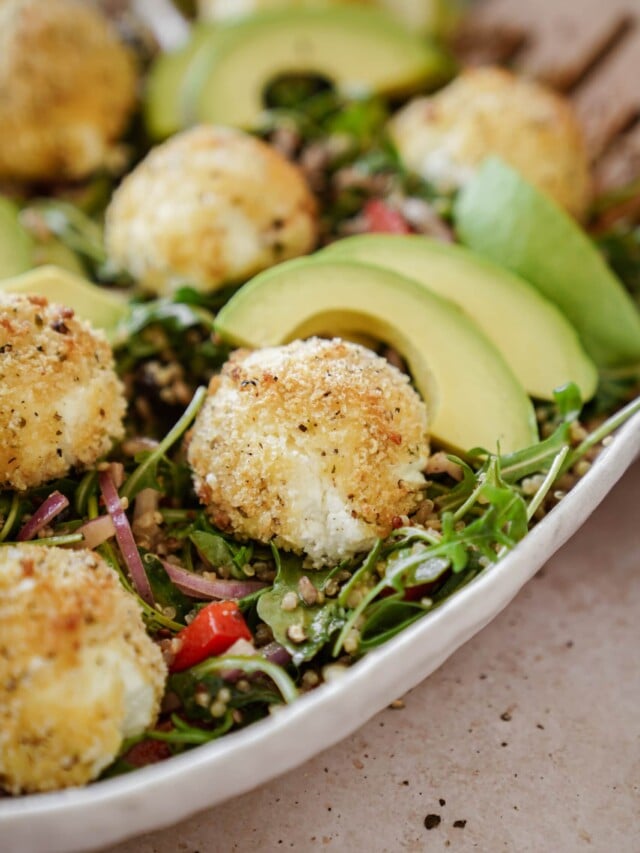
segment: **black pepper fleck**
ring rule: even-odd
[[[440,806],[443,807],[446,805],[446,800],[442,798],[440,798],[439,801]]]
[[[505,711],[500,716],[501,720],[507,722],[511,721],[512,717],[510,713],[511,712]]]
[[[430,830],[437,827],[441,822],[441,817],[436,814],[428,814],[424,820],[424,825],[427,830]]]
[[[464,828],[466,825],[467,821],[462,819],[454,821],[453,826],[455,828]]]

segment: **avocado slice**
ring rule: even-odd
[[[382,10],[347,6],[322,8],[296,8],[267,12],[211,29],[209,38],[205,39],[189,64],[181,90],[189,120],[223,124],[249,129],[259,126],[264,110],[263,93],[268,84],[282,74],[313,73],[325,77],[347,94],[376,93],[400,94],[431,86],[449,78],[453,71],[452,60],[443,49],[409,31]]]
[[[462,242],[527,280],[562,310],[577,330],[585,349],[599,367],[611,368],[640,363],[640,315],[631,298],[587,236],[571,218],[547,196],[529,184],[515,171],[497,158],[490,158],[461,192],[455,206],[455,221]],[[548,344],[541,340],[540,350],[531,357],[539,357]]]
[[[460,5],[460,0],[375,0],[376,5],[389,11],[411,31],[423,34],[432,34],[449,35],[455,28],[462,16]]]
[[[410,30],[422,34],[449,34],[462,11],[457,7],[460,0],[365,0],[366,5],[373,5],[386,10]],[[262,10],[286,7],[302,6],[327,6],[353,2],[353,0],[244,0],[237,2],[226,0],[200,0],[199,13],[201,19],[220,22],[248,16]]]
[[[254,347],[277,345],[316,334],[330,334],[348,337],[354,332],[368,335],[394,346],[405,359],[418,389],[428,405],[431,435],[440,443],[463,452],[479,445],[493,451],[509,452],[537,442],[537,431],[531,401],[496,349],[457,306],[429,291],[416,282],[380,267],[326,257],[311,260],[307,258],[286,262],[256,276],[233,296],[216,317],[216,330],[230,344]]]
[[[183,84],[189,65],[200,48],[211,37],[212,31],[210,27],[200,25],[193,28],[189,42],[181,49],[160,54],[153,63],[147,76],[143,97],[143,115],[146,128],[151,139],[158,141],[165,139],[183,128],[185,121],[181,94]]]
[[[595,394],[597,382],[597,369],[582,348],[575,330],[556,306],[542,297],[537,290],[522,279],[463,247],[446,244],[422,236],[386,235],[371,234],[347,238],[331,244],[319,256],[357,260],[383,267],[412,278],[424,287],[457,304],[475,323],[501,353],[525,389],[532,397],[553,400],[553,390],[572,380],[577,384],[585,401]]]
[[[36,267],[53,265],[71,272],[79,276],[84,276],[85,269],[78,256],[60,240],[54,237],[50,237],[43,241],[37,242],[34,248],[32,259],[32,265]]]
[[[51,265],[40,267],[0,282],[0,292],[28,294],[44,296],[51,301],[73,308],[78,316],[90,322],[95,328],[102,329],[111,341],[115,339],[118,325],[130,312],[125,299],[114,294],[67,270]]]
[[[19,208],[8,198],[0,197],[0,280],[17,275],[29,269],[33,266],[32,260],[34,248],[34,242],[30,234],[21,224],[19,218]]]

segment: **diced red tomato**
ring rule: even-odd
[[[239,639],[252,640],[251,633],[236,603],[232,601],[216,601],[203,608],[189,625],[177,634],[177,639],[181,641],[181,645],[171,666],[171,671],[176,672],[189,668],[209,657],[222,654]]]
[[[368,232],[373,233],[384,233],[407,234],[411,233],[411,229],[402,215],[380,199],[371,199],[365,203],[363,211],[368,223]]]

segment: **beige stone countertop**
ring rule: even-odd
[[[110,853],[227,853],[234,851],[337,851],[383,853],[399,851],[516,851],[520,853],[639,853],[640,842],[640,463],[636,463],[578,534],[539,573],[500,616],[450,658],[437,672],[404,697],[404,707],[379,713],[350,738],[275,781],[172,827],[111,848]]]

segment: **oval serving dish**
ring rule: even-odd
[[[362,659],[338,680],[324,685],[278,713],[235,734],[157,764],[85,788],[0,801],[0,849],[22,853],[70,853],[98,848],[150,830],[161,828],[264,783],[289,770],[352,733],[385,706],[436,670],[453,652],[491,621],[562,544],[579,528],[640,453],[640,413],[635,415],[618,433],[590,471],[562,501],[510,554],[487,570],[435,610]]]

